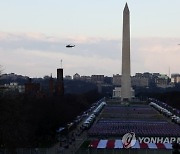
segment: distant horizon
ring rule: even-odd
[[[42,78],[46,76],[51,77],[51,73],[50,75],[46,74],[46,75],[39,77],[41,76],[30,76],[17,73],[12,72],[10,73],[5,73],[3,71],[1,75],[10,74],[20,75],[25,77],[36,78]],[[103,74],[97,74],[83,75],[85,74],[82,75],[77,72],[75,73],[75,74],[72,75],[68,74],[63,74],[63,77],[69,76],[73,77],[73,75],[75,75],[77,73],[78,74],[81,76],[90,76],[91,77],[93,75],[104,75],[104,77],[113,77],[113,76],[114,75],[119,75],[117,74],[122,75],[118,73],[114,74],[111,76],[110,76]],[[136,73],[143,73],[141,74],[145,73],[149,73],[152,74],[159,73],[161,75],[166,75],[171,78],[171,75],[176,74],[180,74],[180,73],[175,72],[177,73],[170,73],[170,77],[169,74],[166,74],[158,72],[137,72],[133,75],[130,75],[132,76],[130,77],[135,76]],[[53,79],[54,78],[58,77],[56,75],[54,76],[52,75]]]

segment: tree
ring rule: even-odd
[[[3,71],[2,66],[1,64],[0,66],[0,95],[1,97],[1,93],[3,88],[1,86],[1,76]]]
[[[1,64],[0,67],[0,76],[2,74],[3,68]]]
[[[2,66],[0,64],[0,76],[1,78],[2,70]]]

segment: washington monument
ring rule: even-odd
[[[131,82],[130,71],[131,73],[130,64],[130,26],[129,9],[127,3],[126,4],[123,13],[123,27],[122,50],[122,70],[121,87],[121,101],[130,101],[132,97],[131,86]]]
[[[122,44],[122,70],[121,83],[121,87],[115,87],[115,89],[113,91],[113,98],[120,98],[122,103],[125,102],[130,102],[134,96],[134,91],[131,87],[131,80],[130,71],[131,73],[130,64],[130,20],[129,15],[130,17],[129,9],[127,3],[126,4],[123,11],[123,27]]]

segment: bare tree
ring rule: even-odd
[[[0,65],[0,85],[1,83],[1,77],[3,70],[2,65]]]
[[[4,70],[3,66],[1,64],[0,66],[0,76],[1,76]]]
[[[3,69],[2,71],[2,66],[0,64],[0,76],[1,76]]]

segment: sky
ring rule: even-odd
[[[55,78],[57,68],[61,67],[61,58],[63,62],[64,75],[74,75],[76,72],[82,75],[103,74],[107,76],[113,76],[113,74],[121,74],[122,31],[123,11],[126,2],[128,3],[130,14],[131,48],[131,74],[133,75],[137,72],[158,72],[162,74],[176,73],[180,73],[180,40],[180,8],[180,0],[175,0],[171,1],[167,0],[116,0],[30,0],[0,0],[0,64],[3,68],[3,73],[13,73],[35,77],[41,77],[52,74]],[[66,48],[66,44],[75,44],[76,48]]]

